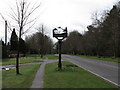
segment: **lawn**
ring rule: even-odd
[[[34,59],[45,59],[45,56],[42,57],[44,58],[41,58],[41,55],[37,54],[29,54],[31,55],[27,55],[26,58]]]
[[[45,56],[49,59],[58,59],[60,57],[53,55],[47,55]]]
[[[2,74],[3,74],[2,77],[3,88],[30,88],[31,84],[32,86],[32,80],[33,82],[36,73],[40,66],[41,65],[29,65],[27,66],[21,66],[20,69],[20,73],[23,75],[16,75],[15,70],[16,69],[14,69],[7,71],[3,71]]]
[[[44,60],[46,56],[48,59],[58,59],[58,56],[52,55],[45,55],[42,59],[41,56],[37,54],[30,54],[32,55],[28,55],[25,57],[20,57],[19,60],[20,64],[27,63],[39,62],[43,62],[42,61],[43,58]],[[16,64],[16,58],[9,58],[5,59],[2,59],[2,65],[7,65]]]
[[[50,59],[58,59],[58,56],[55,56],[54,54],[48,54],[50,55],[45,55],[44,54],[43,59],[47,58]],[[41,59],[41,56],[37,54],[30,54],[32,55],[28,55],[27,58],[36,59]]]
[[[44,84],[44,88],[116,88],[118,87],[114,85],[94,75],[88,72],[81,68],[80,68],[73,64],[69,62],[64,61],[62,62],[63,64],[63,68],[60,72],[57,68],[57,63],[50,63],[46,65],[45,69]]]
[[[9,65],[16,64],[16,58],[9,58],[7,59],[3,59],[2,61],[2,65]],[[20,58],[19,60],[20,64],[27,63],[40,62],[42,61],[39,60],[35,60],[29,59],[25,58],[27,59]]]
[[[73,55],[76,56],[83,57],[87,58],[100,60],[105,61],[115,62],[120,63],[120,58],[116,58],[116,59],[109,57],[100,57],[100,58],[96,56],[91,56],[79,55]]]
[[[33,59],[38,59],[39,58],[40,59],[40,56],[36,57],[38,56],[31,57],[33,56],[29,56],[25,57],[20,57],[19,60],[20,64],[27,63],[39,62],[43,62],[41,60],[35,60]],[[7,65],[16,64],[16,58],[9,58],[5,59],[2,59],[2,65]]]

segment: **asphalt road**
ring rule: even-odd
[[[119,64],[118,63],[110,62],[105,61],[95,60],[90,59],[76,56],[64,55],[62,55],[62,59],[66,61],[69,61],[79,66],[80,67],[81,67],[90,72],[104,79],[105,80],[106,80],[116,85],[120,85],[118,82],[119,82],[118,75],[118,73],[119,69],[118,71],[119,67],[118,69]]]

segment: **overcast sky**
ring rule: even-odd
[[[115,3],[120,0],[26,0],[29,2],[39,4],[41,1],[41,5],[39,9],[35,12],[33,16],[37,16],[40,15],[38,19],[36,24],[33,29],[31,29],[28,33],[23,36],[24,37],[29,34],[36,32],[36,30],[34,28],[38,27],[40,24],[44,24],[47,29],[47,36],[48,34],[51,38],[52,36],[52,30],[53,28],[61,26],[63,28],[68,27],[68,31],[78,30],[79,32],[83,33],[84,30],[88,30],[85,28],[92,23],[92,18],[91,20],[92,14],[92,13],[97,12],[101,13],[105,10],[110,10]],[[9,22],[12,23],[11,19],[10,18],[8,15],[9,15],[11,9],[10,8],[10,7],[14,8],[15,2],[17,0],[0,0],[0,13],[8,20],[10,20]],[[4,21],[0,16],[0,38],[4,39]],[[8,42],[10,37],[11,32],[9,30],[8,35]],[[55,40],[54,38],[53,40]]]

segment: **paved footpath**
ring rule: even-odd
[[[38,71],[37,72],[37,73],[33,82],[31,88],[43,88],[44,74],[44,69],[46,64],[49,63],[56,62],[56,60],[45,60],[41,65]]]

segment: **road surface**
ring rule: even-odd
[[[108,81],[118,86],[119,85],[120,85],[118,82],[119,82],[118,77],[118,73],[119,69],[118,71],[119,67],[118,69],[119,64],[118,63],[110,62],[105,61],[95,60],[90,59],[76,56],[64,55],[62,55],[62,59],[66,61],[69,61],[79,66],[80,67],[81,67],[90,72]]]

